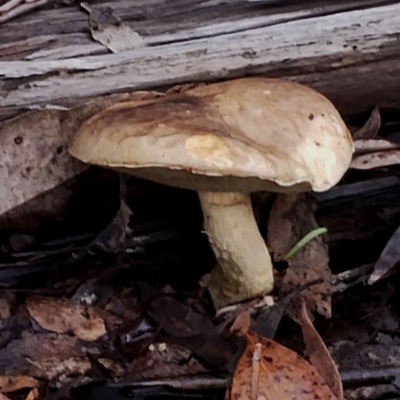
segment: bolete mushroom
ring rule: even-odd
[[[212,84],[150,100],[119,103],[108,108],[86,121],[70,142],[69,149],[71,155],[84,162],[110,168],[161,183],[198,191],[204,218],[204,226],[218,263],[212,272],[208,287],[216,308],[267,294],[274,289],[273,268],[269,252],[256,224],[249,194],[255,191],[288,192],[313,190],[318,192],[328,190],[340,180],[350,165],[353,149],[351,135],[337,110],[327,98],[310,88],[290,81],[253,77]]]

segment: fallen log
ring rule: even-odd
[[[208,82],[250,75],[281,77],[301,82],[317,89],[330,98],[345,116],[365,111],[376,105],[382,108],[399,106],[400,78],[398,67],[400,60],[400,3],[393,1],[349,1],[341,5],[326,1],[311,1],[302,6],[286,0],[199,0],[188,2],[181,0],[168,1],[162,0],[120,1],[93,3],[89,7],[53,5],[7,22],[0,26],[0,121],[15,118],[0,125],[0,131],[7,132],[8,138],[0,137],[0,141],[7,140],[7,146],[19,146],[16,151],[18,158],[0,153],[0,179],[2,204],[0,213],[4,213],[75,176],[82,169],[63,152],[70,133],[60,132],[60,122],[53,124],[61,139],[49,142],[49,154],[62,157],[61,167],[67,174],[56,172],[31,174],[18,166],[25,152],[41,154],[46,153],[46,140],[30,141],[30,146],[21,146],[21,131],[14,138],[10,132],[10,124],[16,124],[20,118],[32,118],[32,123],[41,119],[37,112],[25,113],[32,110],[43,110],[43,117],[52,109],[57,115],[57,121],[64,121],[70,109],[84,106],[89,101],[106,95],[152,89],[162,90],[176,84],[192,82]],[[129,42],[125,48],[115,48],[100,35],[110,26],[117,38],[119,29],[128,30],[135,41]],[[43,172],[55,163],[53,156],[40,161],[40,168]],[[26,135],[30,134],[29,123],[25,119]],[[42,120],[42,129],[47,129]]]
[[[278,7],[255,1],[222,1],[166,2],[162,0],[143,2],[116,1],[97,5],[97,10],[104,10],[106,6],[143,38],[143,47],[117,53],[110,53],[106,46],[96,42],[90,37],[88,13],[77,5],[46,10],[7,23],[0,27],[1,47],[0,78],[2,93],[0,99],[1,115],[3,119],[27,109],[61,106],[67,107],[81,103],[92,97],[118,92],[160,87],[187,82],[212,81],[252,74],[274,76],[282,76],[302,82],[316,88],[331,98],[346,113],[362,111],[378,103],[383,106],[397,104],[400,79],[397,68],[400,59],[399,24],[400,6],[398,2],[382,5],[382,1],[352,2],[344,6],[315,2],[301,8],[291,5]],[[361,9],[359,3],[369,4]]]

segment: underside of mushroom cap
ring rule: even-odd
[[[263,78],[245,78],[196,88],[182,93],[169,95],[152,100],[117,104],[101,112],[85,122],[70,143],[69,150],[74,157],[88,163],[116,169],[138,176],[174,186],[197,190],[222,191],[254,191],[261,190],[284,191],[305,190],[324,191],[335,185],[349,168],[354,148],[350,133],[333,104],[319,93],[302,85],[287,81]]]

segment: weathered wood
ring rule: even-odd
[[[400,75],[398,67],[400,60],[400,2],[372,0],[352,0],[338,5],[332,0],[312,0],[301,5],[285,0],[139,0],[120,0],[109,2],[91,2],[90,7],[102,10],[107,6],[127,25],[141,36],[145,47],[114,53],[91,37],[88,12],[77,5],[48,7],[0,25],[0,120],[16,116],[0,126],[0,142],[3,155],[0,159],[0,212],[4,213],[61,184],[81,171],[81,167],[65,151],[65,145],[78,120],[71,117],[77,113],[83,117],[88,100],[109,94],[134,91],[140,89],[162,88],[187,82],[211,81],[248,75],[262,75],[285,77],[305,83],[323,92],[335,102],[344,114],[362,111],[375,105],[399,105]],[[47,110],[18,116],[24,110]],[[110,99],[96,99],[104,106]]]
[[[9,22],[0,27],[0,120],[25,110],[76,105],[96,96],[117,92],[162,87],[186,82],[211,81],[252,74],[285,77],[305,83],[316,88],[331,98],[345,114],[366,110],[376,104],[383,106],[399,106],[400,76],[398,69],[400,58],[400,2],[386,1],[348,1],[344,6],[324,1],[311,1],[306,5],[297,6],[287,1],[202,0],[192,1],[141,0],[137,1],[122,0],[94,5],[98,7],[108,7],[127,24],[142,36],[146,47],[114,54],[90,37],[88,13],[76,5],[43,10]]]
[[[0,227],[11,225],[8,221],[12,221],[19,215],[24,215],[28,209],[15,209],[32,199],[36,198],[36,207],[28,207],[33,215],[35,211],[47,211],[50,215],[54,209],[60,210],[65,205],[71,191],[64,191],[65,195],[63,200],[61,193],[55,194],[55,199],[50,197],[35,198],[38,196],[71,179],[85,170],[87,165],[71,157],[67,151],[66,146],[70,137],[86,119],[117,102],[147,98],[151,96],[151,92],[140,93],[136,92],[130,95],[118,94],[103,97],[66,111],[60,110],[33,111],[8,120],[0,124]],[[14,209],[11,214],[6,213]]]

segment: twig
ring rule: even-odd
[[[98,232],[92,232],[73,236],[54,240],[47,242],[42,243],[41,246],[46,247],[56,247],[64,245],[71,244],[82,241],[87,240],[91,240],[95,238],[98,234]],[[135,234],[157,230],[171,226],[171,220],[157,220],[138,224],[130,225],[129,229]]]
[[[131,382],[108,382],[106,386],[117,387],[129,387],[134,392],[136,388],[153,387],[167,387],[183,391],[194,391],[220,389],[225,389],[229,383],[230,379],[227,373],[222,374],[197,375],[172,379],[169,378],[157,380],[146,380]],[[394,384],[397,378],[400,377],[400,367],[388,366],[384,366],[376,368],[353,369],[341,370],[340,375],[344,388],[353,388],[365,386],[372,386],[380,384]]]
[[[70,244],[91,239],[96,236],[96,233],[85,233],[87,234],[83,234],[65,238],[55,240],[47,242],[42,243],[41,246],[46,247],[56,247]]]
[[[340,373],[343,384],[345,388],[352,388],[364,386],[375,386],[373,385],[392,383],[400,377],[400,367],[388,366],[382,366],[382,367],[367,369],[369,368],[361,369],[349,370],[345,370]]]
[[[147,380],[131,382],[108,382],[106,386],[117,387],[130,387],[133,389],[143,387],[152,387],[163,386],[172,388],[177,390],[188,391],[222,389],[227,387],[229,380],[227,374],[220,374],[220,377],[216,374],[208,375],[200,375],[170,379],[170,378],[158,380]]]
[[[364,282],[372,271],[375,264],[371,263],[349,270],[343,272],[332,277],[332,294],[335,293],[343,292],[351,287]]]
[[[167,229],[161,231],[148,233],[144,235],[129,238],[125,240],[124,248],[127,249],[138,246],[141,246],[160,241],[172,239],[178,236],[178,229]],[[34,257],[36,258],[76,252],[84,250],[95,249],[96,245],[91,243],[90,245],[78,246],[73,245],[53,250],[46,250],[42,249],[26,252],[19,252],[11,253],[9,257],[16,258],[23,258]],[[73,241],[81,241],[84,239],[92,239],[95,235],[87,234],[69,238],[55,242],[44,243],[43,246],[52,247],[57,244],[68,243],[73,243]],[[10,267],[15,264],[10,263]],[[3,265],[9,265],[9,264],[0,264]]]

